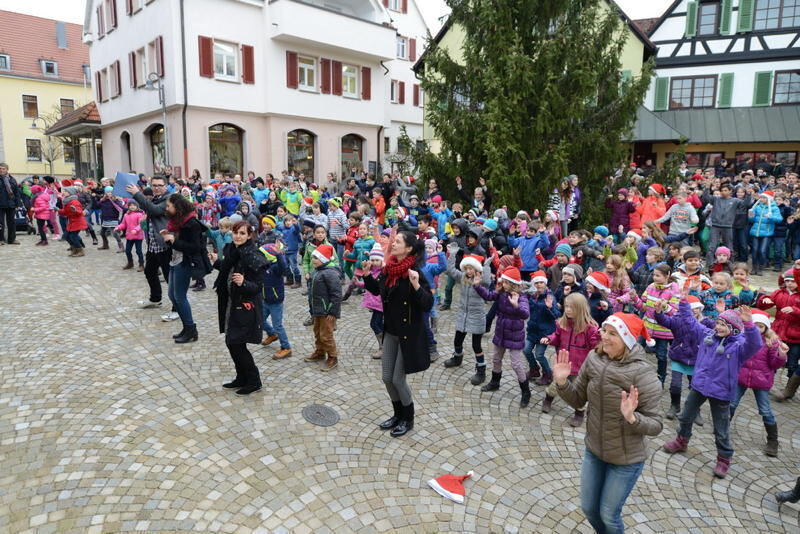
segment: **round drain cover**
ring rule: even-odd
[[[339,420],[339,416],[337,412],[331,408],[320,404],[313,404],[303,408],[302,413],[304,418],[309,422],[315,425],[326,427],[336,424]]]

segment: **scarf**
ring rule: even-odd
[[[402,260],[398,260],[395,256],[390,256],[388,261],[383,270],[386,276],[386,286],[390,288],[394,286],[400,278],[408,278],[408,270],[416,263],[416,256],[408,256]]]
[[[181,220],[179,220],[175,217],[170,218],[167,223],[167,230],[171,233],[177,233],[187,222],[196,217],[196,211],[192,210]]]

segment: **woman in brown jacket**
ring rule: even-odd
[[[630,314],[618,313],[611,316],[603,323],[600,345],[588,355],[576,379],[572,382],[567,381],[571,370],[568,351],[562,350],[558,353],[553,373],[559,395],[575,409],[580,409],[588,402],[587,418],[586,449],[581,472],[581,507],[590,523],[598,533],[621,533],[625,530],[620,511],[641,473],[647,456],[645,436],[657,436],[662,430],[660,399],[662,389],[656,371],[647,361],[644,350],[638,342],[639,336],[648,337],[640,317]]]

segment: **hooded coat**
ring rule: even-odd
[[[486,330],[486,324],[484,300],[477,291],[477,287],[471,284],[462,283],[465,276],[463,272],[455,268],[455,258],[451,255],[447,260],[447,274],[454,279],[461,289],[461,294],[454,324],[457,331],[473,334],[484,334]],[[491,283],[491,273],[489,267],[485,265],[481,274],[481,285],[488,287]]]
[[[498,305],[497,318],[492,342],[495,346],[512,350],[520,350],[524,348],[526,339],[525,330],[525,322],[529,317],[529,303],[525,295],[520,294],[517,307],[512,306],[509,293],[505,291],[494,291],[481,286],[475,286],[475,290],[481,298],[490,301],[497,301]]]

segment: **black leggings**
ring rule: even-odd
[[[454,342],[454,349],[457,354],[463,354],[463,344],[467,334],[466,332],[456,331]],[[472,346],[473,350],[476,355],[483,354],[482,345],[481,346],[482,338],[483,334],[472,334]]]
[[[47,238],[45,228],[49,221],[42,219],[36,219],[37,224],[38,228],[38,232],[40,237],[40,241],[47,242]]]

